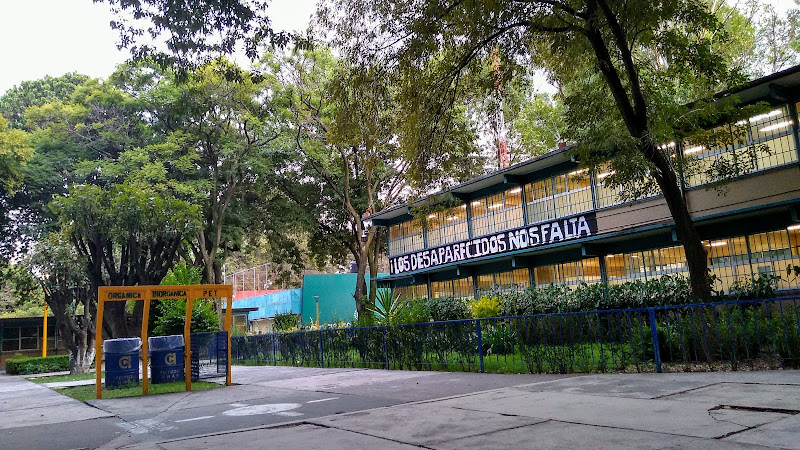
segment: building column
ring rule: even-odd
[[[472,220],[471,205],[471,201],[467,201],[465,202],[466,206],[466,216],[468,236],[468,239],[472,239],[474,235],[473,233]]]
[[[523,223],[525,225],[529,225],[527,207],[526,184],[521,182],[520,186],[521,190],[520,194],[521,194],[522,209]]]
[[[796,104],[793,100],[792,102],[788,104],[788,108],[790,113],[792,124],[791,128],[797,157],[800,162],[800,135],[798,130],[800,129],[800,124],[798,124],[798,112]]]

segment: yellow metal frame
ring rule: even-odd
[[[145,286],[123,287],[99,287],[98,292],[98,302],[95,339],[96,399],[102,399],[101,365],[102,361],[102,327],[105,302],[114,301],[144,301],[143,317],[141,330],[143,373],[142,377],[143,395],[148,395],[149,386],[148,367],[148,349],[147,334],[150,304],[151,300],[186,299],[187,303],[184,333],[184,363],[186,390],[191,392],[191,354],[190,337],[191,316],[195,299],[220,298],[227,298],[227,305],[223,327],[227,334],[227,352],[226,385],[231,386],[231,348],[230,344],[232,323],[232,312],[233,290],[232,285],[184,285],[182,286]]]

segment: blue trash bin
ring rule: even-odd
[[[184,364],[183,359],[184,349],[184,337],[181,335],[173,335],[169,336],[148,337],[148,353],[150,357],[151,377],[151,382],[155,384],[162,383],[180,381],[184,380]]]
[[[141,338],[120,338],[118,339],[111,339],[103,341],[103,345],[105,364],[105,387],[114,387],[126,385],[138,385],[139,381],[139,353],[141,345]]]

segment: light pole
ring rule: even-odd
[[[313,296],[314,300],[315,298],[316,308],[316,325],[319,330],[319,296]]]

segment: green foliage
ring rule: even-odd
[[[425,300],[427,308],[430,312],[430,317],[435,321],[463,320],[471,318],[471,315],[468,304],[468,300],[462,298],[450,297],[445,297],[441,298],[433,298]]]
[[[735,300],[763,299],[776,297],[775,289],[781,277],[773,274],[768,274],[764,273],[755,278],[737,278],[730,287],[729,297]]]
[[[288,313],[279,313],[275,315],[274,320],[274,324],[276,329],[280,332],[287,332],[296,330],[300,322],[300,318],[297,314],[286,312]]]
[[[7,120],[0,113],[0,188],[8,193],[13,194],[21,187],[24,173],[23,170],[29,160],[34,153],[34,149],[30,146],[28,134],[21,130],[9,128]]]
[[[530,100],[522,105],[519,115],[513,124],[513,131],[519,134],[520,143],[525,154],[531,157],[541,155],[555,149],[564,138],[562,134],[566,127],[564,108],[559,99],[554,99],[548,94],[534,94]]]
[[[23,375],[63,371],[71,370],[69,363],[70,357],[67,355],[57,355],[59,356],[37,357],[20,357],[10,358],[6,360],[6,372],[10,375]]]
[[[402,305],[399,294],[390,289],[379,289],[376,294],[375,305],[373,306],[367,306],[367,310],[372,313],[377,320],[378,324],[387,325],[392,325],[396,323],[396,319],[399,310]]]
[[[167,272],[167,274],[160,283],[162,285],[169,285],[173,286],[178,285],[195,285],[201,283],[202,277],[201,268],[189,265],[184,262],[180,262]]]
[[[583,283],[572,289],[563,285],[552,285],[537,289],[528,289],[520,292],[500,293],[501,315],[506,316],[544,314],[564,312],[590,311],[616,309],[637,308],[686,304],[696,301],[691,297],[689,281],[685,277],[678,275],[667,275],[645,281],[637,280],[616,285],[590,284]]]
[[[260,44],[283,45],[288,44],[291,34],[272,30],[267,7],[268,3],[260,0],[223,0],[210,3],[204,0],[146,0],[131,2],[124,0],[98,0],[107,3],[115,17],[110,26],[119,32],[121,47],[129,49],[134,58],[149,58],[163,67],[172,67],[177,71],[183,72],[209,59],[233,52],[243,46],[248,57],[255,60]],[[227,75],[234,80],[239,76],[236,71]],[[139,40],[144,36],[150,36],[145,43]]]
[[[518,337],[516,328],[508,326],[506,324],[494,322],[484,322],[484,329],[482,335],[483,350],[486,355],[505,355],[514,354]]]
[[[411,300],[402,302],[396,314],[396,324],[408,324],[428,322],[431,318],[431,314],[428,302],[424,300]]]
[[[186,311],[186,301],[182,300],[162,300],[161,305],[162,315],[157,319],[153,334],[159,336],[183,334],[184,330]],[[209,332],[219,330],[219,319],[212,300],[198,300],[193,303],[190,331],[193,333],[198,332]]]
[[[38,80],[24,81],[6,92],[0,99],[0,113],[6,117],[13,128],[31,131],[26,126],[25,112],[32,106],[41,106],[47,103],[62,101],[67,101],[78,86],[88,81],[89,77],[75,73],[69,73],[59,77],[46,76]]]
[[[496,317],[500,314],[501,308],[499,298],[495,297],[483,296],[476,300],[471,301],[469,305],[470,311],[473,318],[481,318]]]

